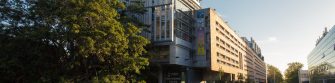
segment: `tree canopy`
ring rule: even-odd
[[[269,83],[283,83],[284,79],[283,81],[283,76],[278,68],[274,66],[268,64],[267,67],[267,79]]]
[[[298,83],[299,82],[299,78],[298,75],[299,69],[300,71],[303,66],[303,64],[298,62],[291,62],[293,63],[288,63],[288,66],[290,66],[286,69],[285,74],[285,82],[288,83]]]
[[[321,64],[314,66],[310,68],[309,67],[309,71],[308,69],[309,73],[308,75],[310,79],[310,81],[309,79],[310,83],[318,83],[323,81],[323,79],[327,79],[332,78],[332,74],[331,73],[327,73],[328,71],[326,70],[334,68],[330,63],[321,63]],[[330,82],[333,80],[328,80],[328,82]]]
[[[0,5],[0,71],[0,75],[5,77],[0,78],[1,82],[84,82],[82,81],[103,82],[119,81],[126,82],[133,82],[137,81],[136,77],[140,72],[140,70],[145,68],[149,63],[147,58],[143,55],[146,51],[145,47],[149,42],[147,39],[139,35],[141,31],[135,22],[126,18],[133,18],[121,13],[127,11],[124,4],[117,0],[1,0]]]

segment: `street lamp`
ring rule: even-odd
[[[274,80],[273,78],[273,83],[275,83],[275,70],[274,72],[274,78],[273,76]]]

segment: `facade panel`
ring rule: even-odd
[[[335,48],[335,28],[333,27],[332,29],[328,31],[326,28],[322,35],[317,41],[315,47],[308,56],[307,58],[308,62],[308,68],[311,83],[312,82],[324,82],[331,83],[335,82],[335,80],[332,78],[335,78]]]
[[[150,54],[156,55],[150,59],[151,63],[157,71],[153,72],[158,77],[156,81],[151,82],[158,83],[169,83],[174,82],[178,83],[182,82],[193,83],[196,77],[192,76],[197,74],[193,72],[200,72],[192,69],[193,61],[192,57],[194,53],[193,45],[194,37],[194,20],[193,15],[194,15],[193,11],[200,9],[199,0],[122,0],[128,4],[131,4],[132,1],[140,1],[144,2],[144,5],[147,11],[144,15],[138,15],[139,20],[145,24],[149,25],[149,31],[145,32],[142,32],[147,38],[151,40],[151,45],[149,50]]]
[[[247,71],[247,80],[252,81],[254,81],[256,83],[266,83],[266,63],[264,61],[264,57],[262,56],[260,48],[258,46],[255,41],[251,38],[250,41],[246,38],[244,36],[243,39],[248,45],[246,48],[245,62],[246,62],[244,66],[245,66],[245,69],[243,70]]]
[[[260,52],[260,48],[253,42],[255,41],[250,42],[246,42],[240,37],[238,35],[218,14],[214,9],[207,8],[209,9],[203,9],[197,11],[195,16],[196,20],[196,34],[199,34],[196,38],[197,42],[203,42],[203,39],[207,39],[204,41],[206,42],[205,47],[206,57],[199,55],[195,55],[196,63],[204,62],[208,62],[208,66],[210,70],[206,72],[203,79],[209,81],[214,80],[220,80],[224,79],[226,80],[235,81],[239,79],[238,76],[239,74],[244,77],[248,77],[248,75],[254,76],[255,82],[260,83],[266,83],[266,69],[264,59]],[[251,66],[247,63],[248,61],[252,64],[256,65],[251,65],[253,69],[252,73],[247,71],[246,65]],[[225,74],[220,79],[220,73]],[[247,56],[252,58],[246,61]],[[194,46],[199,47],[200,44],[198,43]],[[252,56],[246,52],[253,53]],[[253,47],[248,45],[250,44],[254,44]],[[198,67],[200,65],[193,64]],[[208,36],[202,36],[207,34]],[[200,50],[196,50],[197,52]],[[207,37],[203,38],[202,37]],[[200,48],[195,48],[198,49]]]
[[[167,83],[174,82],[178,83],[182,82],[191,83],[207,82],[210,83],[214,81],[223,80],[229,81],[231,82],[239,80],[239,75],[246,77],[253,76],[256,81],[254,82],[264,82],[265,65],[264,58],[261,54],[261,50],[253,40],[253,43],[247,42],[236,33],[218,14],[214,9],[206,8],[208,9],[201,9],[199,2],[201,0],[139,0],[144,2],[147,12],[143,15],[138,15],[138,19],[149,26],[149,30],[142,33],[144,36],[151,40],[151,44],[149,50],[150,53],[156,55],[150,59],[150,64],[155,71],[152,71],[155,75],[156,80],[150,82],[159,83]],[[130,5],[132,0],[124,0]]]

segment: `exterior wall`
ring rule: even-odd
[[[245,53],[245,49],[246,45],[242,39],[234,32],[218,14],[214,9],[207,8],[207,9],[198,10],[197,14],[202,13],[200,14],[204,14],[203,18],[197,18],[197,21],[205,20],[204,23],[196,23],[198,24],[202,24],[204,25],[205,33],[204,33],[207,44],[208,50],[206,48],[206,60],[203,60],[208,62],[210,72],[208,72],[204,78],[206,80],[218,80],[217,76],[220,71],[224,71],[224,73],[228,74],[229,78],[232,80],[237,80],[238,78],[238,74],[246,75],[246,71],[243,71],[243,67],[244,61],[243,61]],[[197,29],[202,27],[198,26]]]
[[[205,56],[195,56],[195,62],[194,66],[199,67],[209,67],[209,71],[207,71],[204,77],[205,80],[218,80],[218,72],[222,71],[229,76],[228,78],[232,80],[238,80],[238,74],[242,74],[244,77],[248,77],[252,79],[258,83],[266,83],[266,65],[264,61],[264,57],[261,55],[261,51],[257,44],[256,44],[254,40],[249,41],[242,38],[237,35],[234,30],[232,30],[229,26],[218,14],[214,9],[206,9],[198,10],[196,14],[196,29],[196,34],[201,34],[196,37],[196,42],[201,40],[203,34],[206,43],[205,46]],[[195,46],[198,47],[197,43]],[[197,39],[200,38],[200,40]]]
[[[255,61],[254,57],[255,59],[254,55],[257,55],[251,50],[253,49],[247,48],[245,59],[246,64],[244,65],[245,67],[245,69],[243,70],[247,71],[247,75],[249,79],[251,79],[255,81],[256,76],[255,78],[255,72],[256,72],[254,68],[255,68],[254,65],[255,67],[254,59]]]
[[[299,83],[309,83],[309,81],[308,70],[299,70]]]
[[[244,64],[242,63],[244,62],[239,60],[240,58],[244,58],[240,56],[243,55],[244,55],[243,50],[245,50],[241,47],[244,47],[243,42],[240,38],[225,22],[221,17],[217,15],[217,13],[213,10],[211,10],[210,17],[210,37],[211,49],[212,47],[211,52],[212,56],[211,57],[211,70],[215,71],[219,71],[220,67],[226,67],[225,69],[227,68],[227,72],[230,70],[234,70],[239,69],[237,70],[242,70],[243,66],[240,66],[240,63]],[[237,72],[235,71],[230,71],[233,72]]]
[[[245,47],[245,45],[242,40],[225,22],[219,15],[217,15],[216,11],[212,10],[210,12],[210,28],[211,34],[210,32],[211,54],[210,58],[211,60],[211,70],[216,71],[220,71],[220,69],[223,69],[224,72],[227,72],[235,74],[236,77],[238,73],[241,73],[246,74],[244,73],[246,72],[242,71],[244,66],[240,65],[244,63],[242,55],[246,55],[245,54],[243,50],[245,50],[241,47]]]
[[[245,56],[245,60],[246,64],[245,65],[244,64],[245,68],[244,70],[248,72],[247,73],[248,78],[256,82],[257,83],[266,83],[266,65],[264,61],[264,57],[261,54],[260,48],[257,45],[251,37],[250,42],[247,38],[243,37],[243,40],[250,46],[246,47],[247,51],[246,50],[247,55]]]
[[[192,57],[194,52],[193,46],[194,36],[194,11],[201,8],[198,0],[121,0],[127,4],[132,4],[132,1],[140,1],[144,2],[144,6],[148,12],[142,15],[135,15],[139,20],[145,24],[150,25],[150,27],[143,27],[149,29],[146,31],[142,30],[142,35],[151,40],[151,46],[149,52],[155,55],[154,57],[150,59],[150,63],[156,64],[158,71],[154,73],[157,74],[158,80],[152,82],[157,83],[181,82],[194,83],[194,78],[200,78],[192,75],[196,75],[195,72],[199,72],[192,69],[193,61]]]
[[[147,11],[144,15],[137,15],[140,21],[150,26],[148,31],[143,31],[142,34],[146,37],[151,40],[154,45],[153,49],[154,48],[159,47],[168,47],[169,53],[164,52],[164,56],[156,56],[160,59],[153,58],[153,61],[164,62],[168,61],[169,64],[175,64],[185,66],[192,66],[192,56],[193,48],[192,43],[194,35],[193,33],[194,23],[194,19],[193,17],[194,11],[200,9],[199,0],[122,0],[128,4],[131,4],[131,1],[143,1],[145,7]],[[153,53],[161,53],[166,50],[152,49]]]
[[[263,61],[259,58],[258,57],[251,49],[248,49],[246,57],[248,58],[246,59],[245,59],[247,63],[245,66],[246,66],[245,70],[249,73],[246,74],[248,74],[248,78],[251,79],[257,83],[262,82],[264,83],[266,79],[266,67],[264,61]]]
[[[320,82],[324,81],[330,83],[331,83],[335,82],[335,80],[333,79],[335,76],[335,55],[335,30],[335,26],[328,32],[329,31],[325,30],[322,36],[318,40],[316,46],[310,53],[308,56],[307,61],[308,59],[308,69],[310,77],[310,81],[315,81]],[[312,80],[313,77],[316,77],[316,79]],[[321,75],[316,75],[319,74],[323,74],[323,76]]]
[[[254,73],[255,77],[255,81],[257,82],[264,83],[266,82],[266,64],[265,63],[260,57],[256,56],[255,55],[255,61],[254,59],[255,66],[254,67],[255,75]]]
[[[193,12],[198,9],[200,9],[200,6],[195,3],[191,1],[188,2],[187,0],[174,0],[175,2],[174,7],[174,11],[173,16],[174,14],[173,23],[173,28],[170,30],[173,30],[174,39],[172,43],[176,49],[174,49],[175,51],[176,52],[171,55],[170,56],[170,64],[175,64],[187,66],[191,66],[193,65],[192,61],[193,63],[192,55],[194,51],[192,43],[193,43],[194,39],[193,40],[194,36],[194,17],[193,19],[194,14]]]
[[[265,65],[263,56],[261,56],[260,48],[255,43],[251,44],[245,42],[218,14],[214,9],[206,8],[208,9],[201,9],[198,0],[142,0],[147,11],[144,15],[137,16],[142,22],[150,26],[148,31],[143,31],[142,34],[152,41],[152,46],[149,52],[155,53],[155,57],[151,59],[152,63],[158,64],[158,71],[156,72],[158,77],[158,83],[173,82],[184,82],[191,83],[202,82],[210,80],[218,80],[224,78],[231,80],[238,80],[238,75],[241,74],[245,77],[252,75],[256,79],[266,79],[263,74],[265,74]],[[218,78],[222,70],[225,77]],[[129,3],[134,0],[123,0]],[[250,68],[247,67],[253,64]]]
[[[195,67],[199,67],[206,68],[210,66],[210,55],[211,55],[209,50],[212,49],[208,46],[210,46],[209,34],[210,32],[209,23],[210,19],[208,18],[209,16],[209,11],[204,9],[200,10],[197,10],[194,17],[196,22],[195,25],[195,37],[194,46],[195,52],[194,61],[195,61],[193,65]]]

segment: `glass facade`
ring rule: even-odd
[[[174,15],[175,15],[174,22],[175,26],[174,24],[174,29],[176,37],[177,37],[186,41],[191,42],[191,41],[193,37],[193,32],[192,32],[194,28],[193,24],[194,20],[193,17],[193,13],[191,12],[196,11],[192,8],[187,6],[180,1],[182,0],[176,0],[176,9]]]
[[[171,34],[170,27],[171,29],[170,24],[171,26],[169,17],[170,9],[170,5],[161,5],[163,6],[158,6],[154,8],[154,16],[152,16],[156,18],[154,19],[155,23],[154,21],[155,28],[154,26],[155,32],[155,41],[166,40],[168,40],[170,37],[170,32]]]
[[[308,66],[310,77],[311,82],[313,83],[317,82],[321,82],[334,83],[335,81],[334,76],[335,78],[335,67],[334,69],[335,63],[335,48],[334,50],[335,44],[335,29],[334,27],[328,32],[329,31],[324,31],[324,33],[322,37],[317,41],[317,45],[316,46],[309,55],[308,58]]]
[[[192,7],[185,5],[185,1],[181,0],[176,0],[174,3],[175,5],[174,9],[173,6],[174,6],[172,3],[171,5],[171,0],[153,0],[153,4],[156,6],[153,6],[151,10],[152,10],[153,26],[152,26],[154,33],[154,41],[162,41],[171,40],[172,38],[172,32],[174,32],[175,37],[191,42],[192,36],[192,29],[194,28],[193,23],[194,22],[193,17],[193,13],[192,13],[195,9]],[[174,29],[174,31],[171,30]]]

